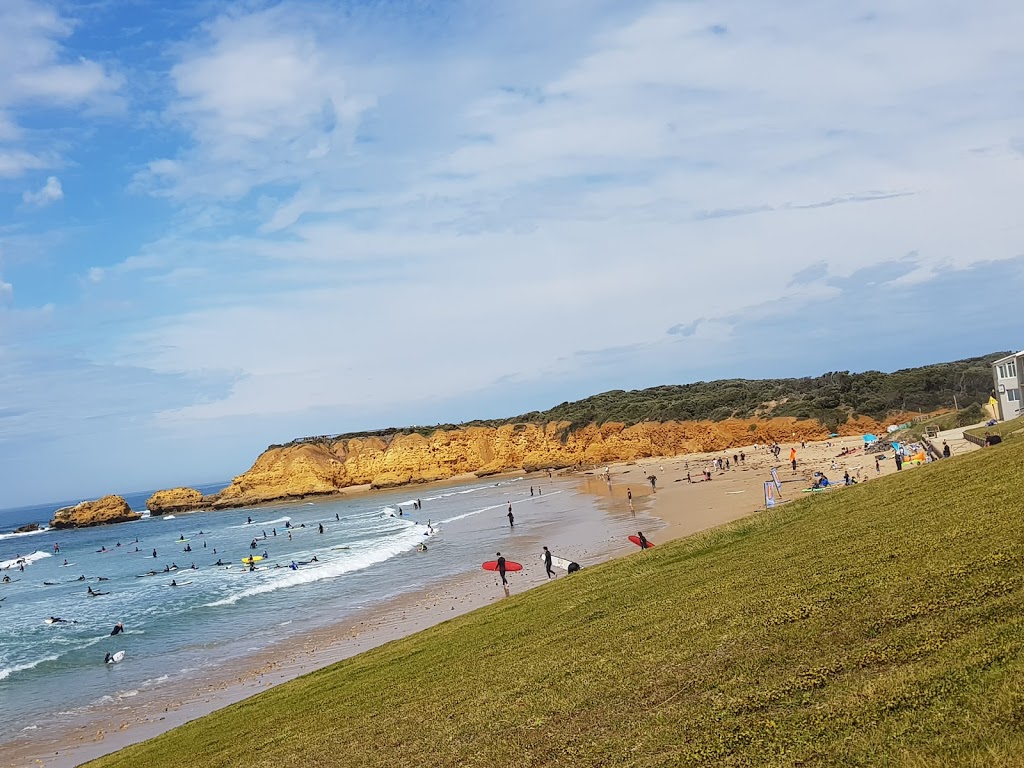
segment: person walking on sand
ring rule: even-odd
[[[640,547],[642,551],[647,549],[650,546],[644,535],[642,531],[638,531],[637,534],[639,542]]]
[[[497,567],[503,587],[507,587],[508,583],[506,577],[506,561],[499,551],[496,553],[497,561]]]
[[[509,503],[508,508],[507,516],[509,521],[510,528],[514,528],[514,517],[511,503]]]
[[[552,566],[552,554],[546,545],[543,547],[545,571],[549,579],[554,577],[554,574]]]

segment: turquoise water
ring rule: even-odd
[[[0,720],[0,744],[46,732],[71,718],[158,691],[161,686],[217,679],[217,669],[229,660],[251,655],[390,599],[474,571],[497,550],[531,568],[540,568],[538,541],[550,545],[556,554],[585,562],[582,553],[599,541],[620,540],[634,527],[633,520],[607,515],[594,497],[578,492],[571,484],[543,480],[543,495],[530,496],[529,482],[519,479],[422,490],[422,510],[415,511],[409,489],[345,499],[238,510],[195,513],[82,530],[54,531],[0,538],[0,568],[13,582],[0,586],[0,685],[5,717]],[[252,572],[240,561],[251,554],[267,555]],[[104,665],[104,654],[124,649],[124,662]],[[508,502],[512,502],[517,526],[510,530],[506,516]],[[127,631],[115,638],[108,633],[119,620]],[[46,623],[49,617],[63,618],[64,623]],[[87,589],[108,594],[88,597]],[[430,551],[417,551],[423,541]]]

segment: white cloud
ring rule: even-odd
[[[502,377],[574,376],[603,364],[579,350],[637,349],[635,360],[654,365],[673,350],[665,330],[693,326],[694,334],[669,339],[701,355],[718,356],[733,342],[731,318],[842,297],[831,282],[793,288],[792,276],[824,261],[834,282],[916,250],[914,281],[1021,254],[1024,230],[1013,206],[1024,192],[1019,155],[1008,148],[1024,131],[1024,115],[1009,98],[1024,70],[1015,32],[1024,24],[1024,7],[1000,0],[971,8],[914,1],[872,16],[867,2],[829,8],[734,0],[726,3],[653,3],[611,16],[579,12],[564,46],[543,46],[517,26],[517,40],[476,19],[476,40],[445,40],[426,55],[397,53],[388,37],[368,36],[380,67],[358,65],[345,24],[298,4],[220,16],[178,53],[167,116],[190,133],[188,149],[150,164],[140,180],[181,203],[194,228],[153,244],[116,273],[163,277],[183,305],[123,340],[116,354],[164,373],[220,369],[239,373],[228,396],[165,414],[166,418],[219,418],[441,398],[484,389]],[[232,231],[229,237],[203,233],[206,220]]]
[[[201,40],[183,48],[181,59],[170,71],[176,94],[167,111],[167,118],[190,131],[195,145],[179,157],[155,160],[136,181],[158,193],[184,200],[244,198],[253,188],[268,184],[295,184],[318,172],[330,152],[346,152],[356,122],[374,99],[351,89],[344,50],[330,42],[317,13],[282,5],[253,13],[227,13],[204,25]]]
[[[44,207],[54,202],[62,200],[64,196],[62,185],[58,177],[54,176],[49,176],[43,187],[35,192],[25,191],[22,196],[23,201],[27,204],[39,207]]]
[[[20,113],[34,109],[103,110],[117,106],[116,93],[121,85],[121,78],[96,61],[70,55],[62,43],[74,32],[74,22],[59,13],[51,4],[31,0],[5,0],[0,6],[0,79],[0,177],[14,178],[30,170],[57,167],[63,163],[60,154],[51,148],[53,138],[19,120]]]

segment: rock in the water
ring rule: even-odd
[[[31,532],[38,531],[40,527],[37,523],[31,523],[17,528],[14,533],[27,533]]]
[[[50,528],[59,529],[86,527],[137,520],[141,518],[140,514],[132,511],[123,497],[115,495],[108,495],[94,501],[84,501],[74,506],[59,509],[54,513],[54,517],[50,524]]]
[[[155,516],[195,510],[205,507],[205,497],[197,490],[184,487],[158,491],[147,499],[146,505],[151,514]]]

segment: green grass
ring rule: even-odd
[[[792,503],[733,525],[592,568],[288,683],[89,765],[180,768],[325,766],[572,766],[1020,766],[1024,749],[1024,558],[1020,494],[1024,478],[1024,439]]]
[[[984,438],[986,432],[1002,436],[1004,440],[1021,435],[1024,431],[1024,417],[1019,417],[1008,421],[1002,422],[990,427],[981,427],[969,430],[965,430],[965,434],[969,434],[979,438]]]

